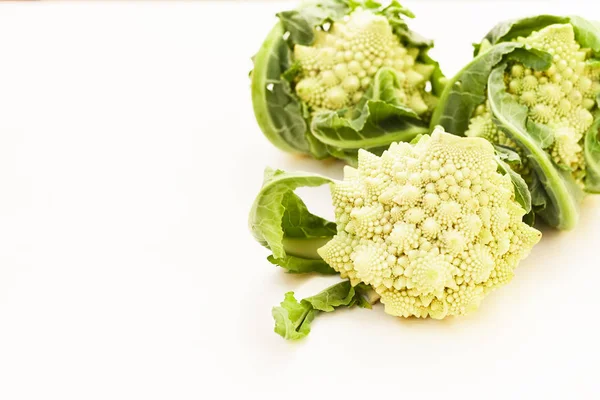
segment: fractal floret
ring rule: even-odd
[[[394,33],[386,17],[358,8],[342,21],[335,22],[329,31],[317,31],[316,39],[312,46],[294,45],[294,57],[302,70],[297,78],[296,91],[301,100],[307,103],[314,113],[324,109],[334,111],[358,104],[373,81],[374,77],[381,67],[393,68],[400,86],[394,90],[398,101],[421,115],[431,110],[435,99],[431,93],[425,91],[425,86],[435,69],[434,65],[421,63],[417,58],[420,52],[418,47],[405,47]]]
[[[346,167],[343,181],[332,183],[332,190],[337,226],[337,235],[318,251],[322,258],[343,277],[347,277],[353,285],[368,284],[380,295],[387,313],[396,316],[430,317],[439,319],[449,316],[465,314],[475,309],[486,294],[511,280],[514,269],[541,237],[539,232],[522,221],[526,212],[516,199],[512,179],[500,169],[493,146],[482,138],[462,138],[445,133],[440,127],[429,136],[424,136],[415,144],[395,143],[379,157],[366,151],[360,150],[357,169]]]
[[[575,16],[541,15],[498,23],[475,48],[475,58],[449,81],[431,118],[431,126],[440,125],[450,132],[470,137],[482,137],[492,142],[514,170],[525,180],[531,193],[534,212],[550,226],[566,230],[574,228],[579,218],[581,201],[587,193],[600,193],[600,110],[597,103],[600,92],[600,24]]]
[[[319,159],[334,157],[355,164],[359,148],[379,154],[393,142],[410,141],[419,135],[429,133],[429,121],[443,87],[444,78],[438,64],[428,54],[434,43],[410,30],[405,20],[415,16],[395,0],[389,1],[384,5],[372,0],[321,0],[302,2],[297,9],[277,14],[279,20],[267,37],[253,60],[254,68],[251,74],[253,108],[258,125],[266,137],[277,147],[287,152],[306,155]]]

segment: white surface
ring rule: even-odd
[[[211,399],[233,394],[263,398],[432,398],[599,398],[598,369],[600,346],[598,338],[600,199],[588,199],[579,228],[569,233],[544,232],[546,238],[521,265],[513,282],[485,300],[478,314],[448,321],[407,321],[387,316],[379,306],[372,310],[348,310],[318,317],[307,340],[290,344],[274,334],[270,310],[289,289],[304,297],[328,285],[325,279],[287,276],[266,261],[267,251],[251,240],[246,224],[247,213],[260,184],[264,166],[315,171],[338,177],[340,165],[291,158],[273,148],[260,133],[254,121],[249,98],[249,57],[257,50],[281,4],[148,3],[32,4],[1,4],[0,17],[0,399]],[[471,45],[500,19],[543,12],[576,13],[599,16],[600,7],[574,2],[501,2],[405,1],[420,16],[411,27],[437,40],[436,56],[450,75],[470,57]],[[308,205],[330,217],[327,190],[311,192]]]

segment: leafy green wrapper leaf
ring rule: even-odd
[[[530,192],[526,183],[522,177],[517,173],[505,162],[501,159],[497,159],[500,168],[504,173],[509,175],[513,184],[515,192],[515,200],[522,206],[524,210],[528,213],[532,210],[532,201]]]
[[[272,311],[272,315],[275,321],[275,326],[274,331],[287,340],[297,340],[302,338],[310,333],[311,324],[315,316],[315,311],[309,303],[298,302],[294,296],[294,292],[287,292],[279,307],[273,307]]]
[[[515,48],[512,52],[508,53],[507,58],[510,60],[516,61],[523,64],[526,67],[531,68],[537,71],[543,71],[547,69],[551,66],[552,62],[552,57],[549,53],[533,48]]]
[[[281,203],[285,210],[281,222],[281,226],[287,238],[308,238],[329,237],[336,234],[336,224],[314,215],[310,213],[302,200],[293,191],[287,191],[284,196]],[[293,186],[295,183],[286,182]],[[279,185],[283,182],[279,180]]]
[[[322,0],[313,2],[305,2],[302,7],[295,10],[281,12],[277,14],[287,32],[289,32],[289,38],[293,44],[309,45],[313,43],[315,34],[314,33],[314,28],[324,24],[325,22],[339,20],[351,9],[346,2],[333,0]]]
[[[542,184],[540,179],[534,171],[534,176],[531,183],[530,182],[529,187],[532,199],[532,205],[536,211],[544,211],[549,200],[548,196]]]
[[[278,22],[269,34],[254,59],[254,69],[252,73],[252,99],[255,116],[258,123],[265,136],[276,146],[285,151],[295,153],[306,153],[310,151],[311,147],[306,137],[308,126],[303,115],[301,106],[297,99],[291,92],[288,81],[282,78],[282,74],[292,66],[291,52],[283,36],[285,31],[282,24]]]
[[[438,62],[433,59],[429,56],[429,49],[426,49],[421,52],[419,56],[419,60],[425,64],[434,66],[434,69],[430,79],[432,86],[432,94],[438,97],[441,95],[445,87],[447,80],[442,71],[440,66]]]
[[[279,306],[272,309],[272,314],[275,321],[275,326],[274,331],[285,339],[290,340],[297,340],[306,336],[310,331],[312,322],[319,312],[331,312],[340,307],[345,306],[350,307],[357,305],[362,308],[371,308],[371,304],[378,300],[378,296],[371,294],[375,292],[366,285],[361,284],[353,288],[349,281],[344,281],[329,287],[316,295],[304,299],[299,302],[295,299],[293,291],[286,293],[284,300]]]
[[[523,208],[528,215],[532,210],[532,200],[530,191],[524,179],[512,168],[510,164],[522,164],[522,161],[518,153],[507,147],[498,145],[494,145],[498,159],[499,168],[505,173],[509,175],[513,184],[515,192],[515,199]]]
[[[299,187],[314,187],[332,182],[328,177],[307,173],[289,173],[279,170],[266,168],[262,189],[257,196],[250,212],[249,221],[249,227],[255,239],[273,252],[271,262],[297,273],[314,272],[332,273],[324,265],[316,250],[332,238],[336,232],[336,224],[310,213],[304,203],[293,191]]]
[[[493,45],[498,43],[512,40],[521,36],[524,37],[528,36],[533,32],[541,29],[546,26],[559,23],[568,23],[570,18],[550,15],[538,15],[535,16],[504,21],[498,24],[486,35],[484,39]]]
[[[578,16],[571,16],[569,22],[573,25],[575,33],[576,40],[580,43],[581,47],[590,48],[596,54],[600,53],[600,24],[585,19]]]
[[[594,117],[594,122],[586,134],[585,139],[584,154],[586,165],[585,188],[586,192],[593,193],[600,193],[600,111],[596,110]]]
[[[493,68],[502,61],[504,57],[523,45],[517,43],[503,43],[492,48],[476,57],[447,83],[443,93],[440,97],[438,106],[434,111],[431,120],[431,127],[438,125],[444,127],[445,131],[453,134],[462,136],[467,129],[470,120],[476,107],[483,103],[486,99],[486,89],[488,76]]]
[[[600,24],[595,21],[591,21],[578,16],[537,15],[535,16],[505,21],[498,24],[485,36],[484,41],[493,45],[502,42],[506,42],[521,37],[529,36],[533,32],[553,24],[563,24],[570,23],[574,29],[576,39],[583,48],[590,48],[595,53],[600,53]],[[476,45],[476,54],[479,49]]]
[[[352,301],[356,293],[349,281],[345,281],[330,287],[316,295],[303,299],[302,302],[307,302],[315,309],[320,311],[329,312],[334,311],[335,308],[344,305],[349,305]]]
[[[522,164],[522,160],[518,153],[511,148],[502,145],[494,144],[494,147],[499,158],[509,164],[515,163]]]
[[[594,114],[594,121],[585,136],[584,143],[584,155],[586,166],[586,175],[584,181],[586,192],[600,194],[600,112],[597,108]],[[600,68],[600,60],[596,57],[600,57],[600,23],[596,21],[589,21],[583,18],[576,16],[571,16],[570,19],[575,31],[576,38],[581,45],[591,49],[595,58],[588,60],[588,65],[593,68]],[[600,93],[596,99],[597,104],[600,104]]]

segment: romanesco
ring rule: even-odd
[[[298,9],[279,13],[279,20],[254,58],[254,69],[252,73],[252,98],[256,119],[265,136],[280,149],[293,153],[307,154],[318,159],[333,157],[355,163],[358,149],[366,149],[379,154],[393,142],[411,140],[421,134],[429,133],[429,120],[443,86],[443,77],[438,64],[427,54],[433,43],[408,29],[405,19],[415,16],[394,0],[385,5],[369,0],[323,0],[316,2],[304,2]]]
[[[574,228],[578,221],[581,201],[585,193],[600,193],[600,111],[597,104],[600,93],[600,25],[576,16],[541,15],[498,23],[475,48],[475,57],[447,83],[431,119],[431,126],[440,125],[453,134],[484,138],[492,142],[514,170],[524,178],[531,193],[534,212],[551,226],[565,230]]]
[[[600,66],[593,66],[585,62],[591,57],[590,51],[582,48],[576,40],[572,24],[553,24],[533,33],[527,37],[517,37],[516,41],[532,48],[544,51],[552,55],[552,64],[546,71],[536,71],[519,63],[514,63],[505,71],[505,81],[507,90],[521,104],[527,107],[529,117],[535,122],[547,125],[553,133],[554,141],[546,150],[557,165],[570,171],[578,185],[584,188],[585,164],[583,149],[584,136],[595,119],[590,111],[596,107],[596,98],[600,92]],[[519,146],[493,124],[490,110],[485,106],[485,110],[477,109],[477,114],[471,121],[465,136],[480,136],[499,144],[514,148],[522,152]],[[531,169],[527,168],[526,159],[523,156],[524,163],[516,169],[528,180]]]
[[[343,181],[331,185],[337,225],[337,236],[318,251],[326,262],[354,285],[361,283],[371,285],[380,296],[386,312],[392,315],[440,318],[464,314],[476,308],[487,293],[509,281],[518,263],[540,239],[542,233],[522,222],[525,211],[515,199],[513,185],[509,176],[500,173],[492,144],[480,138],[460,138],[436,129],[431,136],[423,136],[415,146],[405,143],[394,144],[380,157],[360,150],[358,169],[346,167]]]

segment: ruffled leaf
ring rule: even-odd
[[[336,231],[335,224],[310,213],[302,200],[292,192],[299,187],[313,187],[332,182],[328,177],[306,173],[289,173],[279,170],[273,170],[267,167],[262,188],[256,198],[251,210],[249,218],[249,227],[255,239],[261,244],[271,250],[276,264],[283,267],[290,266],[298,271],[292,272],[308,272],[308,266],[314,266],[316,273],[323,269],[322,263],[313,262],[321,259],[316,251],[334,236]],[[314,261],[306,261],[300,266],[300,261],[287,259],[287,255]]]
[[[524,37],[528,36],[533,32],[541,29],[546,26],[554,24],[569,22],[570,18],[550,15],[539,15],[518,19],[509,20],[498,23],[483,39],[492,45],[502,42],[510,41],[521,36]]]
[[[282,78],[282,74],[289,69],[292,63],[291,58],[291,52],[283,37],[285,32],[282,24],[278,22],[272,30],[254,58],[254,69],[252,73],[252,99],[255,116],[260,128],[267,138],[276,146],[282,150],[293,153],[305,153],[310,152],[310,145],[306,137],[308,126],[302,112],[301,104],[291,92],[288,81]]]
[[[304,299],[299,302],[295,299],[293,291],[286,293],[283,301],[280,306],[272,308],[272,314],[275,321],[275,327],[274,331],[285,339],[290,340],[297,340],[304,337],[310,333],[312,322],[319,312],[332,312],[336,309],[343,306],[350,307],[357,305],[362,308],[371,308],[371,304],[375,303],[379,298],[369,286],[363,284],[353,287],[349,281],[344,281],[329,287],[316,295]]]
[[[586,134],[585,138],[584,153],[586,166],[585,187],[585,191],[592,193],[600,193],[600,111],[596,111],[594,118],[594,122]]]

